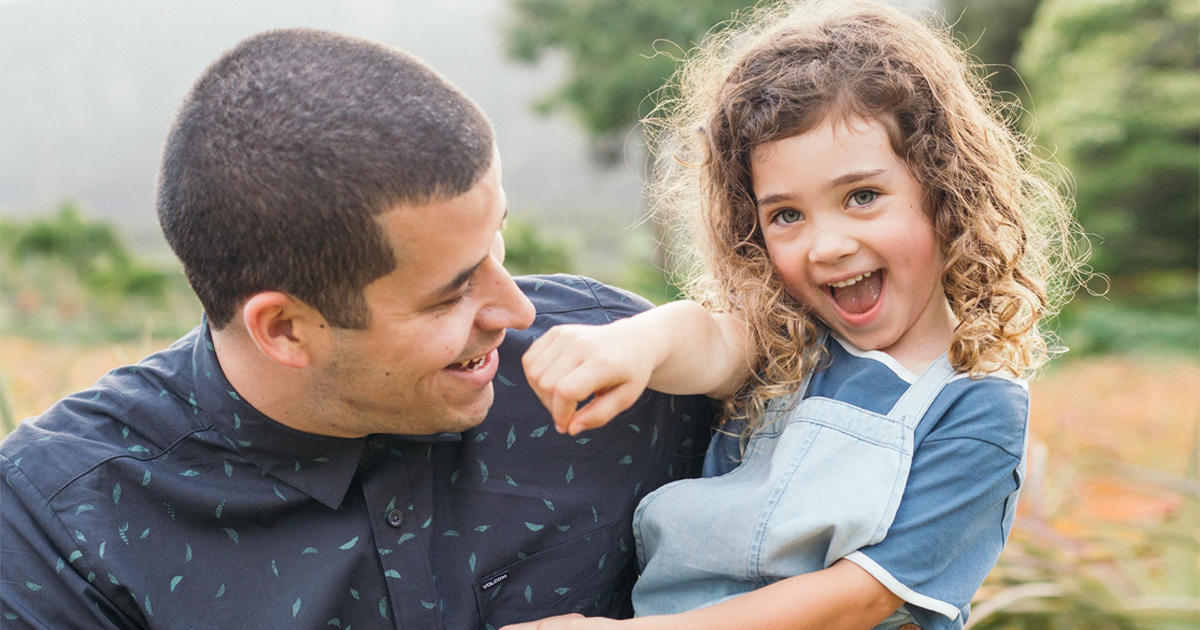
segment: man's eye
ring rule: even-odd
[[[855,192],[851,195],[850,202],[850,206],[863,206],[868,204],[875,200],[878,196],[877,192],[870,190],[860,190]]]
[[[467,295],[467,291],[463,291],[454,297],[447,300],[439,304],[438,307],[443,308],[450,308],[455,306],[459,304],[464,300]]]
[[[789,208],[779,211],[775,216],[775,221],[784,224],[791,224],[803,220],[804,216],[800,211]]]

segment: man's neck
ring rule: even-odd
[[[283,366],[263,355],[246,333],[234,322],[219,331],[212,330],[214,350],[219,365],[226,378],[241,398],[267,417],[290,428],[309,433],[330,434],[319,429],[321,422],[315,418],[306,393],[306,375],[300,370]]]

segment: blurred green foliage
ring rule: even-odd
[[[1196,268],[1200,228],[1200,4],[1192,0],[1043,0],[1026,35],[1017,63],[1033,94],[1038,139],[1074,174],[1079,221],[1097,237],[1092,263],[1096,270],[1117,277],[1157,271]]]
[[[984,64],[984,72],[991,88],[996,91],[1006,100],[1028,102],[1029,94],[1022,79],[1016,70],[1016,59],[1021,47],[1021,37],[1032,20],[1041,0],[947,0],[943,3],[945,20],[951,24],[957,40],[976,58]]]
[[[0,220],[0,259],[4,268],[0,278],[0,315],[3,319],[5,333],[48,339],[70,338],[81,341],[106,341],[144,337],[149,335],[176,336],[197,325],[200,311],[198,302],[177,269],[159,267],[135,260],[112,226],[100,221],[88,220],[76,205],[65,201],[51,216],[20,221]]]
[[[552,237],[544,233],[535,223],[525,220],[510,218],[503,232],[506,250],[505,267],[514,275],[568,273],[575,273],[575,264],[570,245],[565,239]]]
[[[87,290],[92,298],[104,300],[121,300],[140,297],[159,305],[165,297],[169,278],[163,271],[147,267],[133,260],[111,226],[97,222],[85,222],[74,203],[62,203],[52,218],[36,219],[24,224],[7,221],[0,225],[0,249],[15,263],[23,265],[34,259],[46,259],[58,263],[72,274]]]
[[[675,70],[675,63],[710,30],[731,19],[736,12],[755,3],[745,0],[512,0],[515,17],[507,27],[508,52],[512,58],[534,64],[550,51],[565,54],[569,76],[559,88],[536,105],[543,112],[567,110],[599,145],[622,146],[625,133],[654,107],[650,95],[662,87]],[[609,157],[620,152],[608,151]]]

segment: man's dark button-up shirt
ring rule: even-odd
[[[574,437],[557,434],[546,411],[525,383],[519,357],[535,336],[559,323],[599,324],[642,311],[646,302],[581,277],[521,278],[519,284],[537,307],[537,320],[529,331],[511,331],[501,350],[494,408],[484,423],[467,433],[426,436],[374,435],[355,440],[296,432],[262,415],[239,397],[220,370],[206,325],[135,366],[120,368],[19,427],[0,446],[0,472],[3,476],[1,620],[3,628],[485,628],[574,611],[589,615],[628,615],[628,592],[636,571],[630,516],[641,497],[669,480],[699,472],[712,407],[702,399],[648,393],[630,410],[603,428]]]

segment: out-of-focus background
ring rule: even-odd
[[[743,0],[217,0],[200,3],[164,3],[151,0],[0,0],[0,435],[110,369],[160,349],[198,323],[200,309],[159,232],[152,207],[160,146],[177,104],[206,65],[242,38],[265,29],[300,26],[330,29],[395,45],[423,57],[482,105],[496,125],[512,219],[506,235],[513,273],[579,272],[634,290],[660,302],[673,298],[641,192],[648,159],[638,122],[680,57],[708,31],[751,3]],[[1094,278],[1053,324],[1069,351],[1034,382],[1029,474],[1017,523],[1000,564],[980,591],[970,625],[976,628],[1078,629],[1200,628],[1200,522],[1197,456],[1200,437],[1200,323],[1197,266],[1200,216],[1200,8],[1195,0],[929,0],[904,5],[919,14],[940,16],[980,61],[991,85],[1019,109],[1014,122],[1072,174],[1079,220],[1091,237]]]

